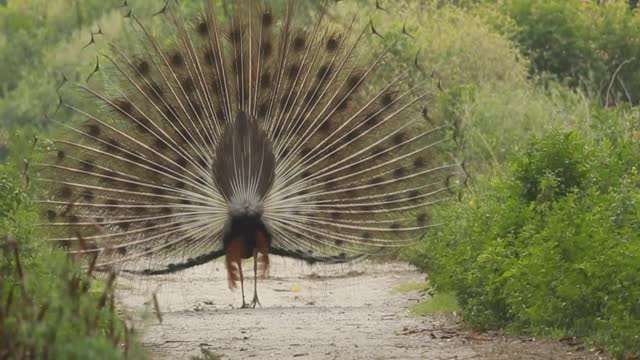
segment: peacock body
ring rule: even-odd
[[[170,43],[153,35],[134,14],[128,14],[140,35],[140,50],[132,55],[112,44],[110,52],[100,55],[101,73],[111,86],[101,92],[85,84],[69,81],[100,107],[95,113],[61,100],[61,107],[79,113],[85,120],[78,125],[59,121],[62,132],[42,177],[52,191],[43,204],[54,241],[65,247],[69,253],[89,255],[96,267],[121,269],[147,275],[175,272],[225,256],[231,288],[243,280],[241,260],[253,257],[255,275],[268,273],[268,253],[311,261],[343,262],[406,245],[420,237],[431,224],[427,208],[450,195],[450,176],[459,166],[444,151],[450,129],[426,120],[426,102],[434,92],[432,79],[413,67],[389,73],[389,47],[375,53],[364,44],[379,35],[372,23],[360,28],[355,20],[344,26],[329,23],[326,3],[312,25],[303,25],[293,0],[277,11],[262,1],[238,2],[230,15],[220,16],[215,5],[208,1],[200,17],[188,22],[169,5],[159,14],[167,19],[173,37]]]

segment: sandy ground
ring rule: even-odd
[[[118,288],[120,307],[144,328],[143,342],[155,359],[185,359],[202,354],[202,349],[221,355],[225,359],[511,359],[604,359],[579,345],[474,333],[464,330],[456,315],[419,317],[409,314],[408,307],[421,299],[421,294],[415,291],[401,293],[391,290],[400,284],[425,280],[423,275],[407,265],[362,263],[346,265],[316,265],[312,267],[293,261],[277,258],[272,260],[271,277],[258,283],[258,291],[263,308],[239,309],[241,302],[240,290],[228,290],[223,262],[215,262],[173,275],[148,278],[120,277]],[[154,314],[153,292],[157,297],[162,316],[161,324]],[[253,295],[253,277],[247,279],[246,299],[249,303]],[[249,262],[244,268],[252,269]]]

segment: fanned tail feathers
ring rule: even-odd
[[[430,78],[419,77],[417,69],[381,76],[380,71],[391,56],[386,48],[372,54],[362,40],[372,35],[372,27],[355,20],[343,27],[328,23],[326,4],[313,24],[305,27],[296,15],[294,0],[278,11],[259,1],[237,2],[233,12],[224,22],[211,1],[196,21],[186,21],[169,5],[163,13],[175,37],[170,42],[155,37],[134,14],[130,16],[141,37],[141,50],[132,56],[114,44],[101,62],[113,88],[100,91],[79,83],[71,83],[100,105],[100,111],[87,111],[66,102],[61,105],[85,117],[82,124],[59,123],[65,134],[46,164],[42,179],[52,190],[49,198],[43,200],[47,225],[55,235],[52,240],[65,246],[70,253],[98,255],[98,266],[117,266],[143,260],[144,273],[165,273],[200,264],[222,255],[224,229],[231,213],[256,211],[272,234],[272,253],[312,261],[341,262],[378,252],[382,248],[405,246],[420,237],[431,224],[428,207],[450,196],[449,175],[458,171],[458,164],[445,154],[449,127],[433,125],[422,116],[434,89]],[[104,69],[90,81],[97,82]]]

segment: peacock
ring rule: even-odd
[[[301,3],[290,0],[278,7],[259,0],[234,2],[225,14],[211,1],[207,1],[199,15],[189,20],[169,1],[159,13],[169,30],[157,35],[130,11],[125,13],[138,33],[139,46],[132,52],[110,43],[108,51],[100,53],[95,73],[103,74],[100,89],[89,85],[98,82],[95,77],[86,82],[64,79],[97,108],[93,111],[61,99],[59,106],[79,115],[83,120],[75,123],[55,118],[59,131],[40,175],[50,191],[43,203],[43,215],[52,239],[69,253],[90,259],[90,267],[147,275],[169,274],[224,257],[230,288],[242,287],[242,307],[258,306],[257,281],[268,276],[270,254],[312,262],[341,263],[376,255],[411,244],[433,225],[429,211],[433,205],[450,197],[460,165],[451,151],[452,126],[435,122],[428,112],[429,100],[442,89],[417,63],[394,70],[394,45],[386,43],[372,21],[360,24],[356,17],[344,24],[329,19],[334,3],[324,2],[312,20],[298,11]],[[245,301],[243,259],[253,259],[254,297],[250,304]]]

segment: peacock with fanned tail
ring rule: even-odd
[[[60,106],[82,115],[84,121],[76,125],[58,121],[65,135],[58,141],[42,177],[52,191],[43,204],[54,239],[70,253],[88,255],[95,267],[148,275],[172,273],[225,256],[229,287],[234,288],[240,282],[245,307],[242,260],[253,258],[254,288],[253,308],[258,304],[257,279],[268,275],[269,253],[314,262],[342,263],[413,243],[431,226],[428,207],[451,195],[452,174],[458,173],[459,164],[447,152],[450,126],[434,124],[427,116],[426,100],[435,92],[432,79],[413,66],[396,73],[388,73],[389,46],[374,54],[365,45],[366,40],[380,36],[372,22],[359,28],[354,21],[343,26],[328,23],[328,4],[323,5],[315,22],[303,27],[294,0],[276,11],[263,1],[236,2],[232,14],[222,17],[213,3],[208,1],[200,17],[188,22],[168,4],[161,13],[171,26],[172,42],[157,38],[134,14],[127,14],[141,35],[141,50],[132,55],[112,44],[107,54],[101,54],[101,73],[107,73],[110,87],[101,92],[78,82],[68,81],[101,106],[98,111],[87,111],[61,100]]]

